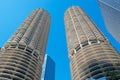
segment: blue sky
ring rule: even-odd
[[[67,46],[65,34],[64,21],[64,12],[65,12],[67,8],[73,5],[78,5],[82,7],[85,11],[91,18],[95,23],[97,25],[98,25],[100,30],[102,30],[107,37],[111,42],[115,48],[117,48],[120,52],[120,46],[107,31],[104,25],[100,12],[98,7],[97,0],[0,0],[0,46],[4,46],[3,45],[15,31],[20,25],[24,20],[30,13],[33,9],[39,8],[43,8],[49,11],[49,12],[51,16],[52,17],[48,42],[46,53],[50,56],[51,56],[54,61],[55,61],[56,65],[56,71],[55,80],[71,80],[70,74],[69,63],[68,55],[67,50]]]

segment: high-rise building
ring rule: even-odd
[[[71,70],[72,80],[84,80],[95,79],[99,80],[100,78],[104,78],[104,77],[108,79],[113,78],[113,77],[109,75],[113,73],[117,75],[114,75],[114,76],[116,80],[119,78],[120,80],[120,58],[118,53],[115,49],[109,42],[106,38],[92,21],[80,7],[76,6],[71,6],[73,7],[68,8],[65,14],[64,18],[67,38],[68,50],[70,61],[70,68]],[[116,77],[117,76],[119,77]]]
[[[98,1],[102,14],[103,17],[107,28],[108,30],[119,43],[120,43],[120,0],[98,0]]]
[[[46,48],[46,44],[47,42],[49,29],[50,23],[50,16],[48,12],[46,10],[42,9],[35,9],[37,10],[33,10],[33,12],[27,18],[23,23],[12,36],[3,47],[1,52],[0,53],[0,80],[39,80],[41,75],[42,70],[42,66],[44,58]]]
[[[46,54],[44,59],[44,63],[42,67],[42,75],[40,80],[55,80],[55,64],[53,60],[52,61],[51,57]]]

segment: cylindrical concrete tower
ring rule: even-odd
[[[3,47],[1,52],[0,53],[0,80],[39,80],[41,75],[43,60],[46,48],[46,44],[47,42],[49,29],[50,23],[50,16],[48,12],[46,10],[42,9],[35,9],[37,10],[33,10],[33,12],[27,18],[23,23],[12,36]]]
[[[108,78],[108,73],[113,73],[118,74],[114,76],[119,76],[115,79],[120,78],[120,71],[120,65],[118,65],[120,62],[120,58],[118,53],[112,46],[106,38],[92,21],[80,7],[76,6],[71,6],[65,13],[64,20],[65,22],[67,39],[68,49],[70,61],[70,67],[72,76],[72,80],[86,80],[91,78],[98,79],[102,77],[106,77],[107,75],[107,79],[108,79],[112,78],[109,76]]]

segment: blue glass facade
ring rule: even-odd
[[[102,15],[104,19],[105,24],[106,24],[108,30],[119,43],[120,43],[120,0],[98,0],[102,14]]]
[[[53,60],[46,54],[44,59],[44,63],[42,69],[42,75],[40,80],[55,80],[55,64]]]

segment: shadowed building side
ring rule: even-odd
[[[116,65],[120,63],[120,58],[118,53],[112,46],[106,38],[102,33],[92,21],[80,7],[76,6],[71,6],[73,7],[68,8],[66,12],[65,13],[64,19],[65,23],[67,42],[69,55],[70,61],[70,66],[72,78],[72,80],[86,80],[91,78],[98,79],[107,76],[107,80],[108,79],[110,79],[110,77],[109,75],[108,77],[106,72],[108,71],[118,73],[120,73],[120,65]],[[117,74],[118,77],[116,78],[120,78],[120,74]]]
[[[120,0],[98,0],[98,1],[101,11],[104,21],[108,30],[116,40],[120,43]]]
[[[37,10],[33,10],[32,12],[22,24],[10,38],[3,47],[1,52],[0,53],[0,80],[25,80],[39,80],[40,76],[41,76],[42,66],[44,58],[46,48],[46,44],[47,42],[49,29],[50,23],[50,16],[48,12],[46,10],[42,9],[35,9]]]

